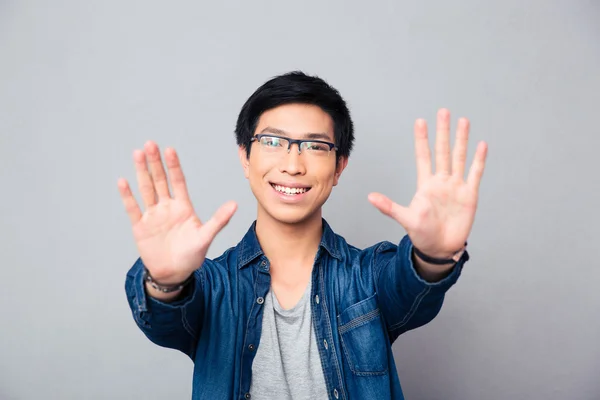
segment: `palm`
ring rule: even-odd
[[[190,207],[177,200],[168,199],[148,209],[137,223],[133,225],[133,232],[140,256],[146,265],[153,266],[155,278],[159,279],[161,275],[168,275],[172,266],[177,266],[177,269],[185,272],[199,266],[206,253],[206,244],[197,239],[201,230],[201,223]]]
[[[420,248],[439,248],[442,252],[456,250],[463,246],[472,225],[477,204],[476,195],[465,185],[458,185],[453,182],[444,181],[434,178],[416,193],[408,208],[409,213],[416,216],[417,220],[414,225],[407,227],[407,234],[419,243]]]
[[[138,182],[146,210],[142,215],[125,179],[118,183],[125,206],[132,223],[133,234],[141,259],[157,281],[178,282],[183,280],[202,264],[214,236],[220,231],[229,220],[235,210],[235,204],[230,203],[222,206],[210,220],[203,224],[196,215],[189,199],[182,171],[175,152],[165,152],[173,190],[173,197],[169,192],[167,180],[157,148],[154,143],[148,143],[146,147],[153,175],[151,177],[146,166],[145,154],[136,153],[135,158]]]
[[[469,235],[474,221],[478,197],[478,189],[483,171],[487,148],[484,142],[479,146],[467,180],[463,178],[468,136],[468,121],[462,119],[459,124],[455,148],[451,158],[449,142],[449,116],[446,110],[441,110],[438,114],[438,126],[436,138],[436,164],[437,170],[435,174],[431,172],[431,159],[427,136],[427,129],[424,122],[418,121],[415,127],[417,165],[418,177],[417,191],[408,207],[402,207],[384,196],[376,193],[370,196],[371,202],[382,212],[398,221],[405,229],[416,247],[432,256],[447,257],[463,246]]]

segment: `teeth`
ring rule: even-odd
[[[279,185],[273,185],[274,187],[278,192],[288,194],[288,195],[305,193],[308,190],[305,188],[292,188],[286,187]]]

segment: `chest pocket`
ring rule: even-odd
[[[344,354],[350,369],[355,375],[364,376],[382,375],[386,374],[388,369],[387,350],[387,344],[384,332],[383,322],[381,318],[376,295],[374,295],[366,299],[350,306],[337,316],[339,332]]]

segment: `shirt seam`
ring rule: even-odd
[[[401,321],[389,327],[389,331],[394,330],[400,328],[408,323],[412,317],[413,317],[421,302],[429,292],[431,288],[426,286],[416,297],[412,304],[412,305],[408,312]]]
[[[241,359],[240,366],[241,364],[240,375],[240,395],[242,395],[241,391],[245,390],[243,387],[244,361],[244,357],[246,346],[249,328],[250,320],[252,317],[254,309],[256,305],[256,288],[258,279],[258,275],[260,272],[256,270],[256,275],[254,278],[253,294],[252,305],[249,316],[247,322],[245,331],[244,340],[241,353]],[[248,394],[251,388],[249,385],[248,390]],[[249,368],[251,374],[251,364]]]
[[[323,360],[322,357],[319,357],[320,362],[323,370],[327,388],[328,388],[327,393],[328,391],[328,398],[330,398],[329,393],[329,387],[333,386],[328,374],[324,372],[327,371],[326,365],[325,365]],[[311,318],[313,322],[313,330],[318,324],[316,320],[315,321],[316,315],[316,313],[311,313]],[[312,289],[311,287],[311,306],[312,304]],[[320,349],[320,347],[319,343],[316,344],[318,345]],[[315,337],[317,336],[315,332]]]
[[[325,290],[323,290],[323,307],[325,311],[326,316],[326,320],[329,330],[328,328],[327,334],[331,341],[331,346],[333,357],[334,363],[338,360],[333,340],[333,331],[331,326],[331,322],[329,317],[329,313],[326,306],[327,300],[325,294]],[[340,391],[342,394],[342,398],[345,399],[346,397],[345,390],[341,373],[339,369],[339,365],[335,364],[334,365],[339,381]],[[320,273],[321,287],[324,288],[324,276],[323,268],[320,268]]]

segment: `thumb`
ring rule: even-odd
[[[227,224],[230,220],[237,208],[237,204],[233,201],[229,201],[221,206],[213,215],[202,227],[202,235],[209,244],[215,237]]]
[[[390,199],[386,196],[382,194],[378,193],[369,193],[368,199],[380,212],[392,218],[402,225],[406,230],[410,225],[410,217],[408,208],[401,206]]]

